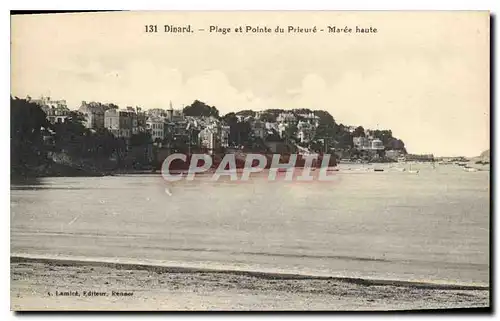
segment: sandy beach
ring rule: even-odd
[[[221,271],[95,262],[11,257],[11,310],[19,311],[40,310],[224,310],[265,310],[272,311],[295,310],[396,310],[489,307],[489,289],[485,287],[443,285],[416,283],[332,278],[235,271]]]

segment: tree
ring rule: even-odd
[[[305,108],[302,108],[298,109],[293,109],[292,111],[297,114],[309,114],[313,112],[311,109]]]
[[[405,145],[403,141],[399,139],[395,138],[390,138],[387,144],[384,144],[387,150],[398,150],[405,151]]]
[[[355,128],[354,132],[352,134],[353,137],[363,137],[367,136],[365,134],[365,129],[361,126],[357,126],[359,127]]]
[[[390,130],[374,130],[373,132],[373,136],[376,138],[380,139],[383,143],[385,145],[387,145],[392,138],[393,140],[392,131]]]
[[[295,139],[298,131],[297,125],[292,123],[288,125],[285,130],[285,136],[289,139]]]
[[[94,146],[95,156],[104,158],[108,158],[113,155],[121,155],[120,149],[125,148],[122,144],[109,130],[105,129],[100,129],[94,134],[89,137],[91,141],[90,145]]]
[[[252,130],[249,122],[243,121],[239,122],[235,113],[231,112],[223,116],[222,119],[230,128],[229,139],[229,143],[232,145],[248,145],[252,137]]]
[[[238,118],[237,118],[235,113],[234,112],[230,112],[222,117],[222,119],[225,123],[229,125],[234,124],[238,122]]]
[[[92,140],[90,139],[91,133],[83,124],[84,120],[85,120],[82,114],[76,111],[71,111],[66,119],[63,123],[58,123],[54,124],[56,148],[59,150],[63,150],[72,156],[81,157],[89,156],[93,152],[94,148],[90,144]]]
[[[244,110],[236,112],[236,115],[246,117],[255,117],[256,113],[255,111],[251,110]]]
[[[232,112],[227,114],[222,117],[223,122],[229,126],[230,127],[230,131],[228,140],[230,145],[237,145],[239,141],[237,140],[239,139],[237,123],[238,123],[238,119],[235,114],[236,113]]]
[[[314,115],[319,117],[319,123],[323,125],[335,125],[335,121],[333,117],[329,112],[322,110],[316,110],[318,111],[314,111]]]
[[[335,123],[330,125],[326,124],[321,124],[316,128],[316,132],[315,137],[320,138],[334,139],[337,135],[337,126]]]
[[[263,114],[262,112],[260,119],[265,122],[269,122],[273,123],[277,121],[277,117],[273,114],[268,112],[264,112]]]
[[[42,130],[47,130],[52,128],[51,124],[47,121],[45,112],[36,104],[23,99],[15,98],[11,98],[10,103],[11,147],[11,169],[14,173],[21,174],[25,174],[29,166],[35,166],[47,163],[46,153],[46,149],[43,143],[43,139]]]
[[[251,140],[252,134],[252,130],[250,125],[248,122],[242,121],[243,122],[238,122],[234,125],[234,129],[231,131],[230,129],[230,136],[232,131],[234,136],[230,138],[232,142],[236,143],[236,145],[244,145],[242,146],[248,145],[249,141]]]
[[[207,105],[206,103],[196,100],[190,105],[185,107],[184,107],[183,111],[184,115],[189,116],[200,117],[204,116],[205,117],[213,116],[214,117],[219,118],[219,111],[215,107]]]
[[[353,144],[353,135],[349,132],[348,127],[344,126],[343,124],[339,124],[336,128],[336,136],[338,143],[338,147],[344,149],[352,148]]]
[[[282,113],[286,111],[282,109],[268,109],[263,111],[266,113],[273,114],[275,116],[280,115],[278,114]]]
[[[147,145],[151,143],[152,143],[152,139],[151,134],[150,132],[139,132],[139,133],[132,135],[130,139],[130,145],[132,146],[136,146]]]

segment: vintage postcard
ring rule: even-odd
[[[376,311],[475,308],[490,309],[490,14],[485,11],[426,12],[244,11],[154,11],[11,14],[11,152],[10,229],[11,311],[51,310],[224,311],[314,311]]]

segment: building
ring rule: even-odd
[[[229,147],[229,141],[230,127],[226,125],[222,125],[219,123],[211,123],[206,127],[199,132],[198,136],[199,140],[199,144],[202,149],[206,149],[210,153],[221,148],[225,148]]]
[[[304,121],[299,121],[298,125],[297,126],[297,137],[301,143],[307,143],[311,141],[314,137],[315,133],[315,128],[314,122],[312,125],[310,122]]]
[[[402,155],[403,157],[403,154],[401,150],[389,150],[385,152],[386,159],[387,158],[395,161],[398,160]]]
[[[42,107],[42,109],[47,108],[67,108],[67,104],[66,100],[52,100],[51,97],[47,96],[47,97],[42,96],[38,99],[32,99],[29,95],[28,97],[27,95],[26,100],[30,102],[35,103]]]
[[[155,109],[150,109],[146,111],[146,115],[148,116],[165,117],[167,116],[167,111],[166,111],[163,109],[157,108],[153,108]]]
[[[174,138],[188,137],[188,132],[190,128],[189,123],[187,120],[185,120],[181,121],[173,122],[173,131],[172,131]]]
[[[204,149],[208,150],[209,153],[213,153],[212,152],[220,147],[220,139],[218,134],[218,128],[217,127],[213,125],[209,125],[209,126],[201,130],[198,135],[199,139],[200,147]]]
[[[126,112],[128,112],[128,116],[130,119],[131,134],[134,135],[138,134],[139,133],[138,120],[138,116],[136,111],[137,110],[130,106],[127,106],[126,108]]]
[[[146,130],[150,132],[152,140],[155,141],[159,140],[162,141],[165,139],[166,131],[166,127],[165,118],[164,118],[160,116],[151,116],[147,118],[146,123]]]
[[[66,107],[51,107],[45,110],[44,110],[47,116],[48,121],[53,124],[58,123],[62,123],[66,122],[66,121],[69,116],[70,110]]]
[[[373,139],[371,142],[371,149],[374,150],[384,150],[385,148],[383,142],[379,139]]]
[[[139,107],[136,107],[137,126],[137,130],[138,132],[142,132],[146,131],[146,127],[147,117],[146,112],[142,111],[143,110]]]
[[[257,119],[251,123],[252,133],[253,131],[254,136],[262,139],[266,139],[265,138],[267,134],[266,124],[261,121],[258,119]]]
[[[297,120],[296,116],[291,112],[287,112],[285,113],[281,113],[277,116],[276,121],[279,123],[295,123]]]
[[[286,134],[287,124],[283,123],[279,123],[278,126],[278,133],[280,137],[280,138],[284,138]]]
[[[109,130],[114,136],[119,137],[126,138],[130,138],[133,133],[133,112],[129,110],[120,110],[113,108],[105,111],[105,128]]]
[[[226,125],[222,125],[221,128],[221,133],[220,137],[221,141],[221,147],[225,148],[229,147],[229,146],[230,126]]]
[[[278,125],[277,123],[267,122],[265,123],[265,127],[268,132],[270,131],[274,131],[278,132],[279,131],[278,129]]]
[[[96,129],[94,130],[105,128],[105,111],[109,109],[116,108],[109,105],[103,104],[96,102],[91,102],[87,103],[86,101],[82,101],[81,105],[78,110],[82,114],[83,114],[86,120],[84,124],[87,128],[92,129]]]
[[[378,150],[382,150],[386,149],[383,143],[380,139],[374,138],[370,136],[367,136],[363,137],[353,137],[353,146],[359,150],[372,150],[376,151]]]
[[[312,113],[299,114],[298,116],[303,119],[303,120],[316,127],[320,126],[319,125],[320,117],[311,112]]]
[[[177,122],[182,121],[185,119],[184,114],[182,109],[173,109],[172,102],[170,102],[169,107],[166,112],[165,114],[166,118],[167,121],[172,122]]]
[[[66,100],[53,100],[49,97],[43,97],[43,96],[39,99],[33,99],[29,96],[25,99],[30,102],[34,103],[40,106],[45,113],[48,121],[53,124],[58,123],[64,123],[68,117],[70,112],[69,108],[67,106]]]
[[[353,137],[353,143],[354,147],[360,150],[369,150],[371,147],[371,142],[369,138],[365,137]]]

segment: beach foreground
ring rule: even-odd
[[[17,311],[42,310],[277,310],[397,310],[489,307],[489,289],[485,287],[463,287],[457,286],[354,279],[339,279],[250,272],[220,271],[109,263],[11,257],[11,309]]]

